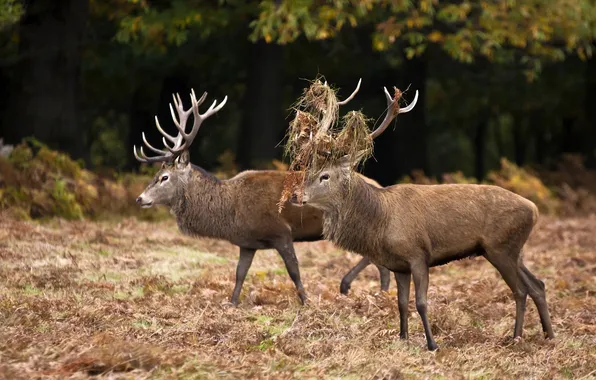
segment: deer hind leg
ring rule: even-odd
[[[513,293],[516,305],[516,314],[514,332],[514,338],[521,337],[522,333],[528,292],[527,288],[520,274],[520,268],[518,262],[519,256],[519,252],[515,255],[510,255],[507,253],[503,253],[487,249],[485,255],[487,259],[499,272]]]
[[[256,250],[240,247],[240,254],[236,272],[236,282],[234,290],[232,295],[231,300],[232,305],[237,306],[239,301],[239,297],[248,271],[252,263]]]
[[[381,291],[387,292],[389,290],[390,282],[390,271],[386,268],[375,264],[379,272],[380,278],[381,287]]]
[[[368,266],[372,263],[368,257],[363,257],[343,278],[340,285],[340,293],[346,295],[347,295],[351,287],[351,284],[358,274]],[[389,286],[390,282],[390,271],[383,267],[375,264],[375,265],[379,271],[380,276],[381,290],[384,291],[388,291]]]
[[[278,251],[283,260],[287,270],[290,277],[294,283],[298,293],[301,303],[304,305],[307,299],[306,293],[301,280],[298,262],[292,241],[286,241],[275,244],[276,251]]]
[[[409,301],[409,297],[411,277],[411,273],[401,273],[395,272],[394,275],[397,283],[398,293],[398,307],[400,319],[400,339],[408,339],[408,323]]]
[[[347,295],[351,287],[351,284],[358,274],[363,270],[371,263],[369,257],[364,257],[342,278],[340,286],[340,293],[346,295]]]
[[[521,264],[520,271],[520,275],[528,290],[530,296],[536,305],[540,318],[543,331],[548,339],[554,339],[554,334],[549,313],[546,299],[545,286],[543,282],[537,278],[526,268],[524,264]]]
[[[438,347],[433,337],[427,315],[427,296],[429,280],[429,269],[426,263],[419,263],[411,266],[411,272],[415,287],[416,307],[419,314],[420,315],[425,332],[428,349],[432,351],[437,350]]]

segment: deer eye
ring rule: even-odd
[[[320,182],[326,181],[329,180],[329,174],[322,174],[320,177]]]
[[[162,183],[168,180],[169,179],[168,175],[163,175],[160,180],[161,183],[162,181]]]

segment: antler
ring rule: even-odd
[[[360,78],[358,83],[355,89],[351,95],[343,101],[340,101],[336,103],[341,106],[346,104],[354,98],[358,91],[359,91],[362,79]],[[324,86],[327,86],[327,82],[325,79]]]
[[[172,118],[179,132],[175,137],[164,131],[160,125],[157,115],[155,118],[155,123],[158,130],[163,136],[162,141],[167,150],[158,149],[149,144],[143,131],[142,136],[143,141],[148,148],[159,155],[150,157],[145,154],[141,145],[140,150],[140,154],[137,153],[136,146],[133,146],[133,153],[138,161],[147,163],[158,162],[169,162],[176,158],[178,155],[189,148],[197,134],[203,121],[219,111],[227,103],[227,96],[225,96],[222,102],[218,105],[216,99],[206,112],[202,114],[199,113],[199,107],[205,100],[207,96],[207,91],[197,100],[193,88],[190,95],[192,104],[190,109],[184,110],[182,102],[179,94],[173,94],[173,98],[176,109],[177,118],[171,103],[169,104]],[[186,134],[186,124],[192,111],[194,118],[194,122],[190,133]]]
[[[384,91],[386,97],[388,110],[386,115],[383,121],[380,126],[375,129],[370,135],[371,138],[374,139],[384,132],[389,125],[398,114],[410,112],[415,106],[417,102],[419,93],[417,89],[415,95],[415,96],[411,104],[404,108],[400,108],[398,102],[400,96],[392,97],[389,93],[385,86]]]
[[[359,91],[362,79],[360,78],[358,83],[355,89],[351,95],[349,97],[342,101],[337,102],[338,106],[342,106],[350,102],[355,96],[358,92]],[[324,85],[327,85],[327,82],[325,81]]]

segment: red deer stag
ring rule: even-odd
[[[225,105],[227,97],[217,106],[216,100],[205,113],[199,114],[199,106],[206,100],[207,92],[197,100],[193,90],[191,94],[192,107],[185,111],[179,95],[173,96],[177,117],[171,104],[170,108],[173,120],[178,132],[177,137],[164,132],[156,116],[156,127],[163,136],[164,149],[155,148],[148,142],[143,132],[142,138],[146,146],[158,156],[148,157],[141,146],[139,153],[133,146],[134,155],[138,161],[146,163],[162,162],[162,167],[136,201],[143,207],[162,205],[169,207],[177,222],[180,231],[189,235],[216,238],[226,240],[240,247],[240,254],[236,272],[236,283],[231,299],[232,305],[237,305],[243,284],[257,249],[276,249],[282,258],[289,274],[297,289],[302,304],[307,298],[301,281],[298,263],[292,242],[313,241],[322,240],[322,216],[320,211],[314,208],[300,208],[288,203],[280,215],[277,204],[286,173],[282,171],[245,171],[228,180],[221,180],[199,167],[190,164],[189,148],[196,136],[203,121],[217,112]],[[371,262],[364,257],[342,280],[342,293],[347,292],[354,277]],[[388,290],[390,275],[387,269],[377,266],[380,273],[382,290]],[[194,118],[192,129],[187,133],[187,120],[192,113]],[[369,178],[361,177],[374,186],[381,186]],[[357,91],[342,104],[347,103]]]
[[[432,335],[427,316],[427,293],[429,281],[429,268],[467,257],[484,256],[499,272],[513,293],[516,305],[514,337],[521,337],[527,297],[529,293],[537,307],[543,330],[548,338],[554,337],[545,294],[545,285],[526,268],[522,260],[522,249],[538,218],[538,210],[534,203],[512,192],[496,186],[467,184],[422,185],[403,184],[380,188],[368,185],[355,174],[349,157],[344,157],[328,164],[316,173],[308,173],[301,203],[323,210],[323,232],[325,237],[344,249],[370,257],[372,262],[383,266],[394,272],[398,287],[398,308],[400,316],[400,338],[408,338],[408,302],[411,276],[415,286],[416,308],[422,321],[429,351],[439,348]],[[387,115],[380,126],[370,134],[372,138],[379,136],[399,113],[410,112],[415,102],[405,109],[401,109],[385,88],[388,107]],[[297,203],[298,197],[293,195],[292,200]]]

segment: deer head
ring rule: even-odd
[[[201,114],[199,108],[207,97],[207,91],[197,100],[193,89],[190,95],[192,107],[185,111],[179,94],[172,95],[176,111],[175,114],[173,104],[169,105],[173,121],[178,131],[177,136],[172,136],[163,130],[156,115],[155,122],[158,131],[163,135],[162,140],[165,149],[159,149],[152,146],[147,140],[143,132],[142,138],[147,148],[157,154],[156,156],[147,156],[141,146],[138,153],[136,146],[133,146],[133,152],[137,160],[144,163],[151,163],[162,162],[161,168],[147,187],[136,200],[138,204],[145,208],[160,204],[170,206],[184,184],[188,182],[191,170],[189,149],[203,122],[208,118],[223,108],[227,101],[227,95],[218,106],[216,99],[205,113]],[[190,132],[186,133],[188,118],[192,113],[194,122]]]
[[[352,162],[359,162],[346,155],[337,160],[331,161],[314,175],[306,176],[301,205],[307,204],[324,209],[327,204],[332,200],[343,194],[349,184],[350,177],[353,172]],[[395,95],[392,97],[386,88],[384,88],[387,104],[387,113],[382,123],[368,136],[373,140],[382,134],[395,118],[398,114],[410,112],[416,105],[418,98],[418,91],[416,91],[414,99],[411,104],[404,108],[400,108],[398,102],[402,94],[398,89],[395,89]],[[293,196],[292,200],[298,199],[298,196]]]

